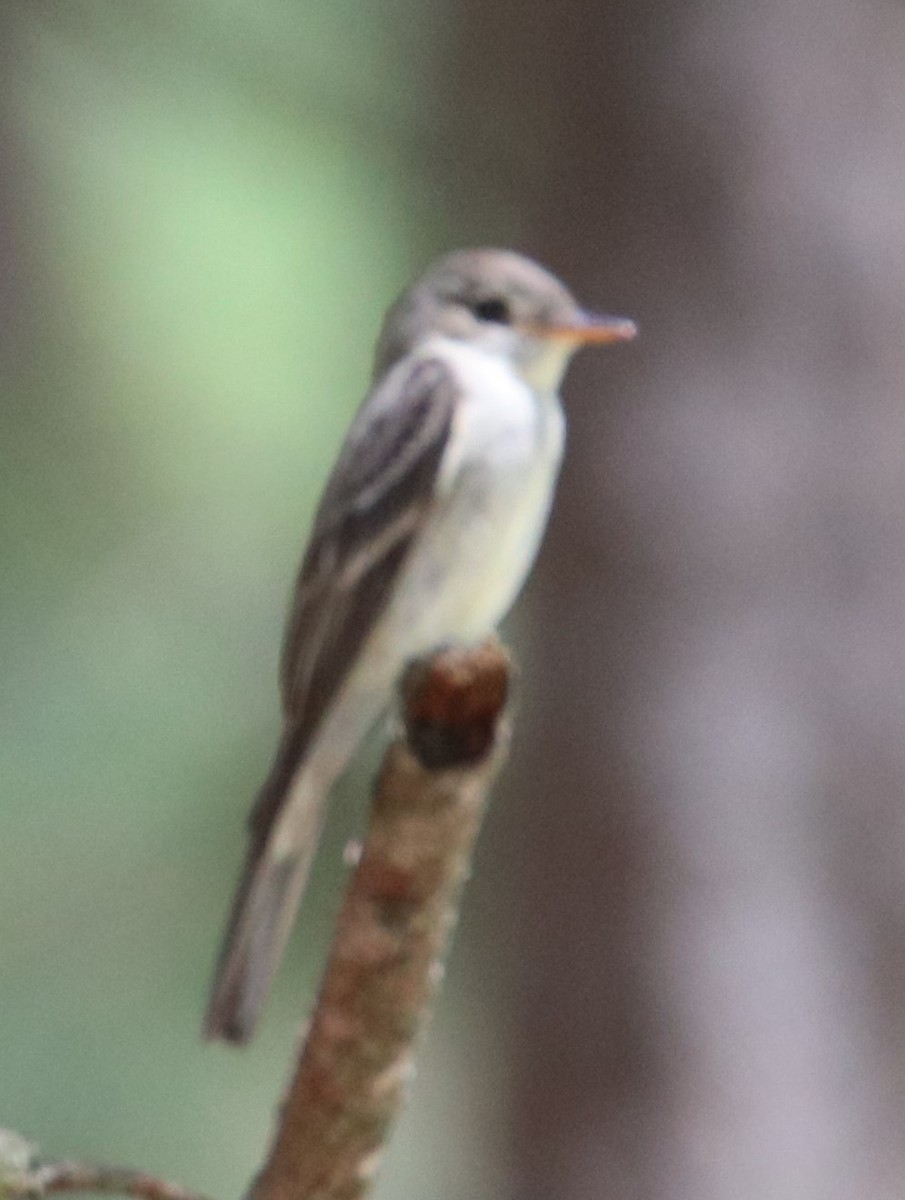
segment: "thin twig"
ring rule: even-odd
[[[204,1195],[160,1179],[144,1172],[124,1168],[70,1161],[38,1162],[33,1159],[34,1147],[19,1135],[7,1130],[0,1130],[0,1196],[5,1200],[37,1200],[57,1192],[83,1192],[110,1193],[135,1197],[139,1200],[208,1200]]]
[[[356,1200],[371,1186],[390,1126],[404,1105],[415,1045],[437,988],[490,785],[504,755],[509,733],[501,719],[509,680],[509,659],[496,641],[470,651],[446,651],[410,670],[402,690],[407,734],[389,748],[380,774],[361,858],[348,888],[316,1009],[282,1112],[268,1161],[252,1186],[250,1200]]]

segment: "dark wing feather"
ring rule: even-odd
[[[365,401],[348,435],[317,512],[309,545],[301,566],[283,648],[280,677],[286,726],[280,753],[252,814],[252,827],[261,834],[268,829],[319,724],[392,593],[393,584],[434,497],[437,474],[449,437],[458,390],[450,369],[440,359],[426,359],[395,373]]]

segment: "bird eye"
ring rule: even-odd
[[[472,310],[474,314],[480,321],[508,325],[511,319],[509,308],[505,301],[499,298],[491,298],[474,303]]]

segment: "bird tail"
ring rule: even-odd
[[[308,876],[320,835],[325,792],[316,786],[309,771],[301,770],[294,779],[287,780],[279,759],[262,791],[255,814],[273,817],[260,822],[253,818],[252,838],[240,883],[234,900],[203,1025],[205,1038],[244,1044],[251,1037],[280,962]]]

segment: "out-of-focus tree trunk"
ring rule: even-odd
[[[511,816],[521,891],[520,1085],[513,1138],[520,1200],[648,1197],[666,1200],[827,1200],[905,1195],[905,938],[905,127],[905,11],[878,0],[824,4],[514,3],[462,3],[460,113],[479,157],[503,163],[530,212],[528,247],[560,272],[584,298],[638,318],[643,334],[636,347],[584,356],[569,379],[570,451],[555,517],[533,594],[535,629],[523,702],[542,737],[518,747]],[[536,160],[507,160],[511,122],[535,129]]]

